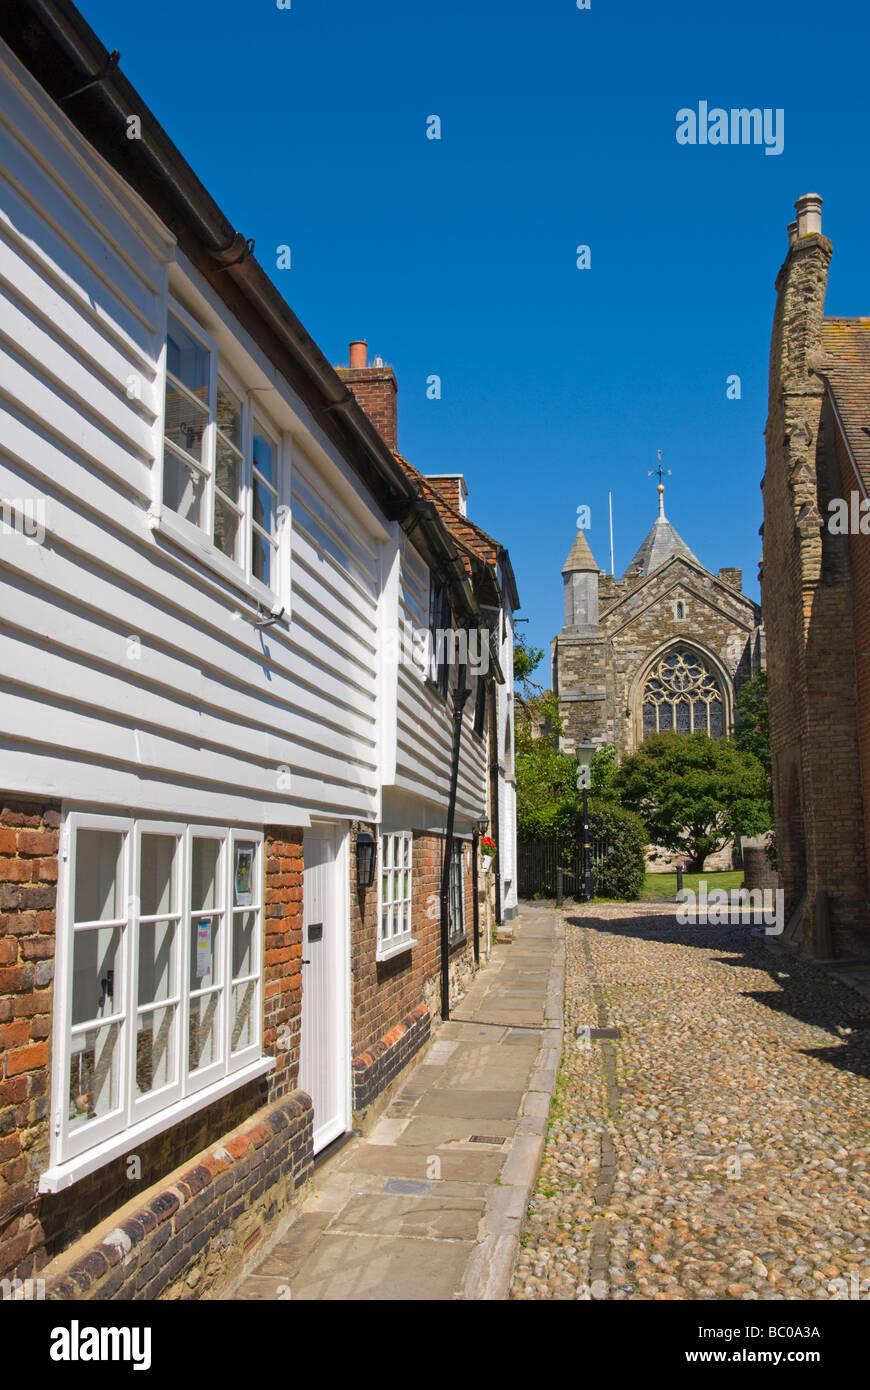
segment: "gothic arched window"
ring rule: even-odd
[[[675,732],[685,734],[695,731],[705,732],[714,738],[723,738],[725,730],[723,694],[716,678],[697,654],[681,647],[667,653],[656,662],[648,676],[643,694],[643,739],[657,732]]]

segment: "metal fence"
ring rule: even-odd
[[[583,872],[583,851],[581,841],[576,841],[572,846],[566,846],[555,839],[519,839],[518,846],[518,896],[525,898],[539,896],[551,899],[557,897],[556,868],[560,865],[563,869],[564,892],[572,897],[581,890]],[[596,879],[608,851],[607,841],[592,838],[592,877]]]

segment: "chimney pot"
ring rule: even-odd
[[[355,340],[350,343],[349,354],[350,367],[353,369],[365,368],[367,361],[367,344],[366,340]]]
[[[797,215],[797,237],[800,238],[804,236],[813,234],[820,235],[822,231],[821,211],[823,200],[819,194],[809,193],[800,197],[795,204]]]

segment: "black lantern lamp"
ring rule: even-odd
[[[476,829],[478,834],[481,838],[485,836],[488,828],[489,822],[488,818],[484,812],[479,816],[478,816],[475,822]]]
[[[376,859],[376,844],[372,836],[366,832],[360,832],[357,837],[356,854],[357,887],[361,889],[368,889],[374,882]]]

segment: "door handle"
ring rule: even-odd
[[[311,961],[312,960],[303,958],[301,962],[303,965],[312,963],[311,962]]]

